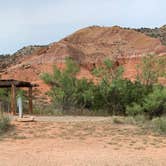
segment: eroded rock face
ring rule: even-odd
[[[48,46],[26,46],[28,47],[23,47],[23,48],[19,50],[15,53],[12,55],[8,54],[10,55],[0,55],[0,71],[3,71],[11,67],[12,66],[23,62],[25,57],[28,56],[35,55],[33,54],[37,55],[41,53],[43,49],[44,50],[47,49]]]
[[[91,79],[94,79],[90,72],[94,67],[101,65],[104,59],[109,58],[113,60],[118,64],[123,64],[126,70],[125,73],[125,77],[132,79],[134,76],[136,71],[135,71],[134,67],[139,61],[140,57],[147,53],[166,54],[166,46],[163,45],[159,39],[156,39],[134,30],[122,28],[117,26],[111,27],[102,27],[94,26],[92,27],[84,28],[67,37],[63,39],[58,42],[53,43],[46,46],[32,46],[26,47],[18,51],[18,52],[11,56],[0,58],[0,69],[2,78],[10,79],[9,78],[22,80],[29,81],[40,84],[39,90],[44,91],[49,90],[46,86],[40,79],[40,74],[44,72],[52,72],[52,66],[56,64],[59,68],[63,69],[66,56],[67,57],[72,57],[75,61],[81,65],[81,70],[78,76],[79,78],[84,77]]]

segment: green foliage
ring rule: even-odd
[[[151,54],[144,58],[139,72],[138,79],[134,82],[123,78],[123,67],[119,66],[115,66],[113,62],[109,59],[105,60],[103,65],[98,68],[94,69],[93,73],[100,81],[96,84],[86,79],[77,79],[76,77],[79,71],[79,66],[71,59],[66,59],[66,68],[63,70],[58,69],[55,65],[54,69],[53,74],[44,73],[41,77],[45,82],[51,86],[51,90],[47,93],[52,99],[53,103],[56,108],[62,108],[62,110],[69,110],[70,108],[74,108],[83,110],[86,109],[90,110],[99,111],[103,110],[111,115],[116,115],[143,116],[147,116],[151,118],[165,114],[166,106],[166,88],[162,87],[161,85],[157,85],[157,81],[160,76],[164,76],[165,73],[163,71],[164,63],[161,59],[157,60],[155,56]]]
[[[4,96],[5,94],[5,90],[1,88],[0,91],[0,96]]]
[[[124,105],[120,103],[123,99],[122,100],[122,95],[124,91],[123,87],[120,87],[121,84],[122,86],[125,84],[125,80],[122,79],[123,69],[121,66],[119,67],[114,66],[113,62],[111,60],[107,59],[104,62],[104,66],[96,69],[93,72],[94,75],[98,77],[102,79],[101,80],[97,87],[98,91],[98,96],[97,94],[98,100],[96,100],[94,101],[101,103],[97,106],[105,109],[109,112],[109,113],[114,115],[119,114],[123,114]],[[96,99],[96,95],[95,98]]]
[[[153,130],[162,134],[166,134],[166,117],[161,117],[159,118],[160,117],[153,119],[151,123],[152,128]]]
[[[9,89],[4,88],[0,88],[0,100],[7,101],[9,101],[10,93]]]
[[[18,88],[16,96],[20,96],[24,98],[25,98],[26,92],[24,91],[25,90],[19,89]]]
[[[127,106],[126,109],[126,114],[131,116],[135,116],[143,113],[143,107],[142,109],[141,105],[138,104],[134,102],[135,103],[131,103],[133,104]]]
[[[149,93],[150,89],[148,88],[147,88],[139,82],[138,81],[134,82],[129,81],[131,80],[123,79],[122,75],[123,73],[123,68],[121,67],[113,68],[111,64],[107,62],[107,66],[106,70],[105,68],[101,71],[104,71],[104,76],[102,77],[103,73],[102,74],[100,77],[102,78],[98,86],[99,91],[100,95],[100,101],[102,108],[106,109],[110,114],[115,115],[123,115],[127,112],[125,111],[127,106],[134,102],[137,103],[141,103],[142,99]],[[111,70],[113,74],[109,75]],[[110,67],[112,68],[108,68],[108,66]]]
[[[151,118],[158,116],[164,115],[166,112],[166,88],[164,87],[158,86],[154,86],[152,92],[148,93],[143,99],[142,102],[138,103],[133,103],[127,106],[126,112],[128,116],[129,115],[134,116],[140,114],[144,114]]]
[[[8,109],[10,105],[11,95],[11,89],[9,88],[0,88],[0,101],[2,101],[1,103],[1,107],[2,111],[1,109],[2,112],[6,112]],[[28,108],[29,106],[27,100],[28,102],[27,91],[19,88],[16,88],[16,97],[20,96],[22,97],[23,107],[24,112],[27,113],[29,108]]]
[[[93,72],[94,75],[101,78],[105,81],[109,81],[122,79],[123,74],[124,70],[122,66],[116,67],[113,62],[114,61],[109,60],[111,59],[107,59],[104,61],[104,65],[101,67],[95,68]]]
[[[142,60],[140,64],[138,65],[138,69],[137,78],[139,81],[145,85],[150,86],[155,84],[158,83],[158,78],[161,77],[165,76],[166,72],[165,74],[166,63],[166,59],[163,57],[156,56],[155,54],[147,54]]]
[[[54,71],[53,74],[50,74],[46,73],[42,75],[42,79],[48,84],[51,86],[51,91],[48,93],[52,98],[53,103],[58,107],[60,106],[61,107],[62,105],[62,109],[65,110],[71,107],[81,107],[79,108],[86,107],[90,107],[92,103],[93,99],[93,92],[95,89],[95,87],[93,83],[88,81],[85,79],[78,80],[76,77],[77,72],[78,74],[79,68],[75,62],[70,59],[67,59],[66,62],[66,67],[64,71],[60,71],[57,67],[54,67]]]
[[[151,118],[156,116],[160,116],[166,113],[166,88],[162,87],[154,87],[153,92],[149,94],[148,95],[144,100],[143,105],[144,110],[150,117]]]
[[[148,55],[144,57],[141,63],[138,67],[139,67],[137,78],[137,82],[141,85],[144,95],[143,95],[139,97],[140,101],[132,102],[126,108],[126,114],[129,115],[133,116],[141,114],[144,114],[150,118],[152,118],[156,116],[160,116],[164,114],[165,113],[166,103],[166,88],[165,88],[160,85],[159,84],[158,79],[161,77],[165,77],[165,74],[166,62],[164,57],[156,57],[156,55],[152,54],[148,54]],[[139,93],[141,92],[137,92],[138,88],[137,88],[133,91]]]
[[[0,116],[0,134],[1,134],[5,131],[6,131],[9,126],[10,121],[8,117],[1,115]]]
[[[134,118],[136,122],[136,123],[141,124],[145,123],[147,121],[147,117],[146,116],[142,114],[143,115],[139,114],[135,116],[134,117]]]

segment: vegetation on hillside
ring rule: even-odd
[[[77,79],[77,74],[79,71],[79,66],[71,59],[66,60],[66,70],[59,70],[55,65],[53,74],[43,73],[42,78],[47,84],[51,86],[51,90],[47,93],[51,97],[52,101],[57,108],[62,108],[62,110],[68,111],[72,108],[80,109],[86,109],[97,112],[102,110],[106,111],[110,115],[126,115],[130,116],[143,115],[149,118],[157,117],[166,114],[166,88],[158,83],[158,78],[165,75],[165,64],[164,59],[156,58],[155,55],[148,55],[144,57],[139,67],[138,75],[136,80],[132,82],[132,81],[123,78],[123,66],[116,67],[109,59],[105,60],[103,66],[94,69],[93,73],[100,81],[96,84],[91,81],[84,78],[80,79]]]
[[[146,56],[142,58],[142,62],[141,63],[137,65],[137,80],[143,84],[147,86],[152,86],[158,83],[158,79],[161,77],[165,77],[166,75],[165,70],[166,64],[165,57],[159,57],[154,54],[147,54]]]
[[[163,43],[162,44],[166,45],[166,25],[162,26],[161,28],[157,28],[157,27],[153,29],[149,28],[146,28],[134,29],[135,30],[151,37],[161,39],[159,40]]]

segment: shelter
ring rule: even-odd
[[[33,84],[29,82],[22,81],[11,79],[7,80],[0,80],[0,88],[11,88],[11,103],[10,108],[11,106],[11,112],[13,115],[16,114],[16,88],[28,88],[28,92],[29,108],[29,112],[30,114],[33,113],[33,109],[32,96],[32,89],[33,87],[37,87],[38,86],[37,84]]]

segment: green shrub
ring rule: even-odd
[[[0,116],[0,134],[1,134],[8,129],[10,121],[8,117],[1,115]]]
[[[152,55],[148,55],[143,61],[142,68],[139,79],[134,82],[123,78],[123,68],[120,66],[115,66],[113,62],[107,59],[101,67],[94,69],[93,74],[100,79],[97,85],[92,82],[86,79],[77,79],[77,75],[80,69],[76,62],[71,59],[66,59],[66,66],[64,70],[60,70],[55,65],[53,74],[44,73],[41,77],[47,84],[51,86],[51,89],[48,93],[52,100],[54,106],[58,109],[67,111],[71,111],[81,109],[76,113],[81,113],[81,110],[94,110],[95,113],[102,110],[110,115],[125,115],[132,116],[143,115],[147,116],[151,118],[165,114],[166,106],[166,88],[163,87],[156,84],[157,79],[164,71],[160,68],[164,65],[161,61],[157,61],[157,64],[155,64],[155,59]],[[156,69],[151,69],[152,65],[155,65]]]
[[[51,86],[51,90],[48,93],[49,96],[51,96],[53,103],[56,107],[61,109],[64,110],[69,110],[69,109],[74,107],[79,108],[91,108],[93,107],[94,99],[93,94],[96,90],[96,86],[91,82],[85,79],[80,79],[80,80],[76,78],[76,74],[78,73],[79,69],[79,68],[76,63],[72,60],[67,58],[66,62],[66,66],[65,70],[61,71],[56,67],[54,67],[54,71],[53,74],[50,74],[46,73],[41,76],[44,81]]]
[[[123,79],[123,69],[121,66],[115,67],[111,61],[107,59],[104,63],[106,65],[105,66],[98,68],[93,71],[94,74],[101,79],[101,80],[98,86],[100,100],[95,100],[96,102],[99,101],[101,104],[102,108],[107,110],[110,114],[115,115],[125,115],[127,106],[131,108],[131,103],[135,103],[138,104],[142,103],[143,100],[146,95],[151,92],[151,88],[150,87],[145,85],[138,81],[133,82],[129,80],[125,79]],[[137,108],[137,113],[139,113],[141,108]]]
[[[150,90],[148,89],[143,85],[138,82],[131,82],[130,80],[124,79],[120,79],[118,80],[113,80],[110,84],[109,81],[103,80],[101,82],[98,86],[99,86],[100,96],[100,104],[103,100],[102,107],[102,108],[108,110],[109,113],[114,115],[132,115],[132,116],[141,112],[140,107],[137,105],[143,102],[144,97],[148,94]],[[136,106],[138,107],[140,108],[136,108]],[[134,111],[133,109],[134,106]],[[130,109],[131,111],[128,110]],[[126,110],[127,108],[127,112]]]
[[[166,117],[161,117],[159,118],[160,117],[153,119],[151,123],[152,123],[152,127],[154,131],[164,134],[166,134]]]
[[[148,120],[146,116],[144,115],[137,115],[135,116],[134,117],[135,121],[140,124],[142,124],[146,122]]]
[[[130,116],[135,116],[143,113],[143,109],[140,105],[136,103],[132,103],[132,104],[126,107],[126,114]]]
[[[149,86],[151,86],[157,83],[158,83],[158,78],[161,77],[165,76],[166,72],[165,74],[166,62],[166,58],[164,57],[159,57],[158,55],[154,54],[146,54],[148,55],[144,56],[141,62],[138,66],[137,79],[143,84]]]
[[[143,97],[142,100],[142,102],[132,103],[126,107],[126,114],[132,116],[143,114],[147,116],[151,119],[154,117],[160,116],[166,114],[166,89],[165,87],[157,86],[153,86],[152,90],[153,91]]]
[[[145,113],[147,113],[151,119],[152,118],[158,116],[160,116],[166,113],[166,88],[162,87],[154,87],[153,92],[151,93],[144,99],[143,106]]]
[[[9,101],[10,97],[10,89],[4,88],[0,88],[0,100],[5,101]]]

